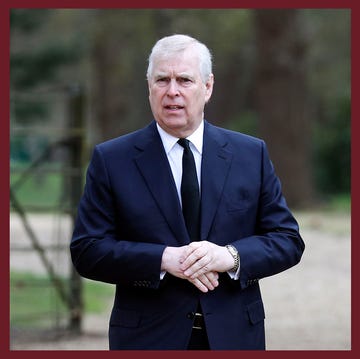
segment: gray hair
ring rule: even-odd
[[[203,82],[205,83],[208,81],[209,77],[212,72],[212,56],[208,48],[202,43],[194,38],[187,35],[176,34],[170,36],[164,37],[156,42],[152,49],[151,53],[148,59],[147,80],[151,77],[153,69],[153,64],[156,59],[167,57],[184,51],[190,47],[194,47],[194,48],[199,59],[200,74]]]

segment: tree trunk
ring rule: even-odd
[[[309,117],[306,78],[306,44],[299,28],[299,11],[295,9],[273,10],[255,10],[255,22],[257,49],[256,101],[259,115],[259,128],[260,136],[264,138],[267,143],[272,160],[283,185],[283,191],[290,206],[300,207],[311,204],[313,200],[313,187],[311,169],[311,122]]]

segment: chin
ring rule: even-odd
[[[164,126],[168,128],[179,129],[188,127],[188,123],[186,120],[177,118],[170,118],[172,119],[167,119],[161,122],[162,124],[163,122]]]

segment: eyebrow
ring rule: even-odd
[[[187,73],[178,73],[180,74],[176,74],[176,78],[183,78],[194,79],[194,76],[191,75]],[[162,78],[166,78],[171,77],[168,73],[162,72],[155,74],[154,77],[156,79]]]
[[[154,81],[155,80],[161,79],[169,77],[168,75],[164,74],[158,74],[154,75],[153,79],[154,77]]]
[[[194,76],[191,75],[187,73],[181,73],[176,77],[181,77],[190,79],[194,79]]]

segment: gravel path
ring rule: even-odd
[[[296,214],[301,227],[301,233],[306,244],[306,249],[301,263],[293,268],[275,276],[263,279],[261,285],[266,314],[267,350],[351,350],[351,263],[350,214],[308,212]],[[84,330],[81,336],[73,338],[66,335],[54,337],[44,334],[41,339],[33,335],[30,340],[22,332],[11,330],[11,350],[108,350],[107,331],[109,313],[111,304],[107,307],[102,315],[87,315],[84,319]],[[56,266],[56,270],[64,274],[68,274],[70,266],[66,242],[70,235],[70,223],[65,219],[36,215],[28,219],[43,243],[49,243],[55,239],[56,243],[65,247],[63,251],[49,251],[48,255]],[[36,255],[28,251],[10,250],[10,269],[25,270],[40,273],[44,271],[42,263]],[[10,243],[11,249],[28,247],[30,242],[18,218],[13,214],[10,219]]]

